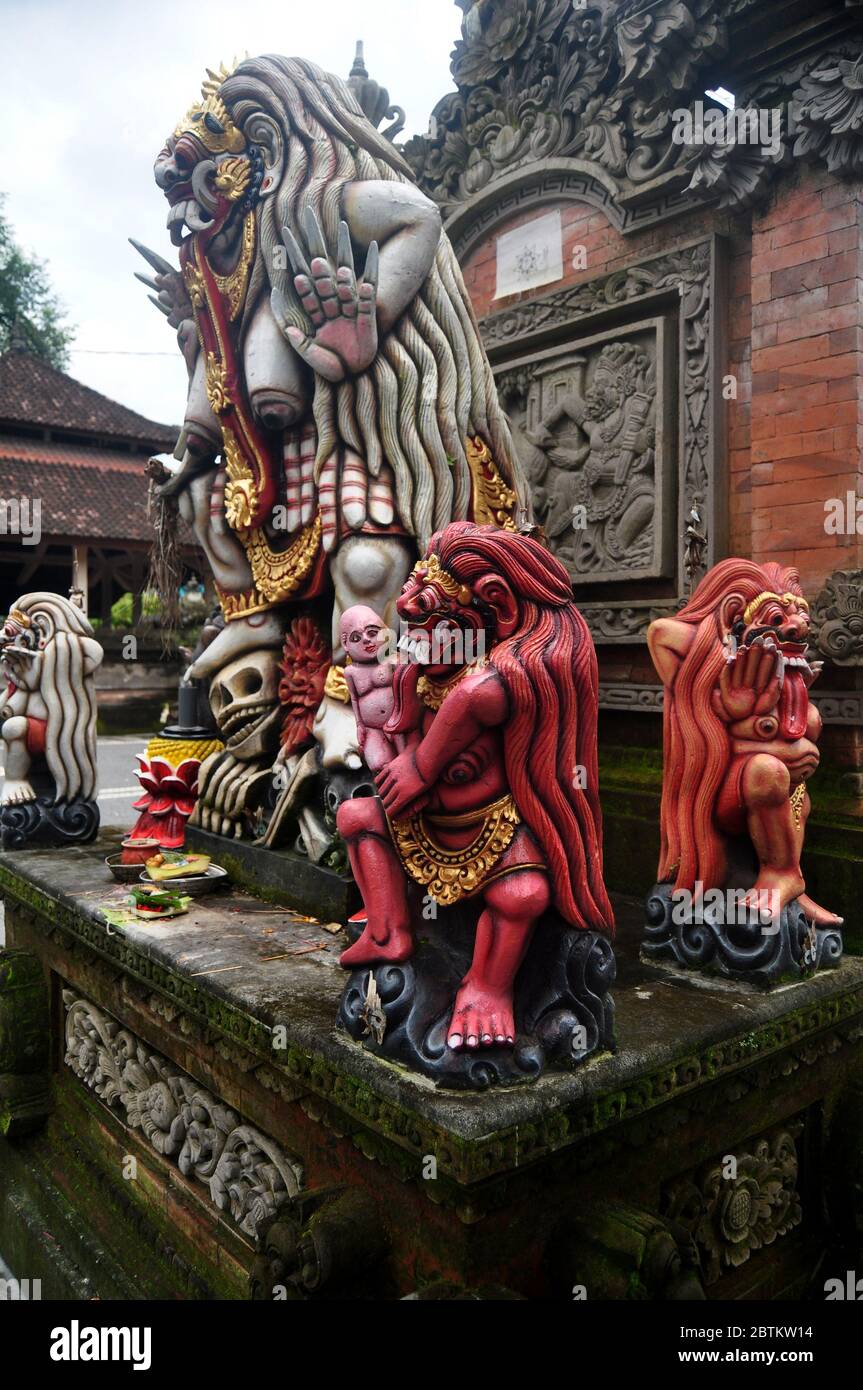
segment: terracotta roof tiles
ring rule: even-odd
[[[34,426],[139,443],[155,452],[172,450],[179,432],[176,428],[151,421],[77,381],[32,353],[15,349],[0,356],[0,430],[13,426]]]
[[[84,540],[152,541],[153,531],[147,513],[146,455],[5,437],[0,437],[0,499],[40,499],[42,535]]]

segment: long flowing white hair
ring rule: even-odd
[[[378,477],[385,462],[393,468],[398,516],[423,551],[431,534],[453,520],[468,517],[471,497],[471,475],[465,452],[467,436],[480,436],[488,445],[504,479],[516,492],[519,508],[528,506],[527,492],[466,288],[448,237],[442,233],[433,265],[419,293],[380,343],[375,360],[365,372],[335,385],[316,374],[313,409],[317,433],[316,477],[340,443],[365,459],[371,477]],[[343,186],[354,181],[414,182],[398,150],[369,123],[346,83],[305,60],[269,55],[243,61],[219,90],[238,125],[253,139],[255,113],[264,112],[277,123],[285,143],[285,165],[279,189],[259,205],[259,240],[243,316],[244,332],[262,295],[277,287],[289,305],[289,321],[309,334],[311,327],[284,264],[281,228],[287,225],[309,258],[303,215],[307,206],[314,210],[329,246],[336,248]]]
[[[45,758],[55,784],[54,802],[70,802],[79,797],[88,800],[94,796],[97,780],[95,671],[102,659],[102,650],[84,613],[64,597],[48,592],[35,592],[20,598],[15,607],[29,618],[43,646],[39,690],[47,711]]]

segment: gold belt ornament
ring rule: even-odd
[[[476,893],[493,874],[497,862],[511,842],[521,818],[510,793],[491,804],[463,814],[432,814],[422,810],[410,817],[389,822],[395,847],[405,870],[414,881],[426,888],[431,897],[441,906],[449,906]],[[429,827],[456,828],[478,824],[478,833],[468,846],[453,850],[442,847],[434,838]]]

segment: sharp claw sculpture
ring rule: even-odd
[[[182,276],[179,271],[162,257],[130,236],[129,242],[157,273],[155,279],[136,271],[135,278],[157,293],[148,295],[148,299],[168,320],[172,327],[179,329],[184,322],[193,322],[193,308]]]
[[[161,256],[133,238],[129,236],[128,241],[151,266],[154,270],[163,275],[177,275],[176,268]]]

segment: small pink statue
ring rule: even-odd
[[[394,655],[381,655],[390,631],[375,611],[363,605],[356,605],[343,612],[340,623],[340,637],[349,661],[344,671],[356,720],[359,745],[370,772],[376,773],[391,762],[406,746],[405,735],[387,734],[384,729],[394,710],[395,698],[393,683],[397,663]]]

